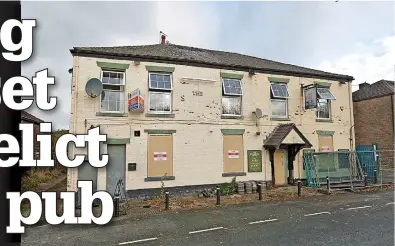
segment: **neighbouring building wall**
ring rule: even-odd
[[[377,143],[380,149],[393,149],[394,144],[393,113],[391,98],[391,96],[385,96],[361,101],[353,102],[354,106],[355,132],[356,145],[372,145],[373,143]]]
[[[221,177],[224,171],[223,150],[224,140],[223,129],[243,129],[244,172],[248,175],[237,177],[237,180],[271,180],[271,171],[268,153],[263,150],[263,142],[266,137],[278,124],[294,122],[301,131],[309,140],[317,152],[319,139],[317,131],[333,132],[333,149],[350,149],[350,129],[353,123],[350,85],[332,81],[330,88],[336,99],[331,105],[332,120],[318,123],[314,110],[303,110],[303,101],[301,97],[301,85],[313,84],[317,79],[290,77],[266,74],[258,74],[251,76],[246,72],[234,71],[159,63],[143,62],[136,65],[131,61],[120,61],[82,57],[74,57],[70,133],[79,134],[86,133],[90,126],[100,125],[102,132],[107,134],[107,138],[130,138],[130,143],[126,145],[126,163],[137,163],[136,171],[126,171],[125,186],[127,190],[147,188],[159,188],[162,182],[146,182],[147,172],[148,130],[172,130],[173,153],[172,172],[175,179],[164,182],[167,187],[189,185],[210,184],[228,182],[233,177]],[[99,99],[90,98],[85,92],[85,83],[91,78],[101,78],[101,68],[97,65],[96,61],[107,62],[118,62],[130,64],[126,72],[126,80],[125,93],[140,89],[145,99],[145,113],[130,113],[126,111],[123,117],[97,116],[100,107]],[[173,78],[173,93],[172,100],[173,118],[147,117],[148,101],[148,73],[145,65],[174,67]],[[243,74],[242,119],[221,119],[221,101],[222,91],[221,72]],[[285,121],[271,120],[270,84],[267,77],[289,78],[288,87],[290,98],[288,104],[289,119]],[[262,150],[262,172],[249,173],[247,166],[247,150]],[[305,178],[301,151],[295,161],[295,178]],[[76,190],[77,169],[68,169],[68,190]],[[105,189],[105,169],[101,168],[98,177],[98,189]],[[252,112],[258,107],[268,116],[257,121]],[[214,82],[181,82],[184,77],[211,80]],[[71,154],[87,153],[83,150],[71,149]],[[134,137],[135,130],[140,130],[140,137]],[[193,91],[203,92],[201,96],[194,95]],[[103,145],[103,154],[107,147]],[[127,109],[127,101],[124,108]]]
[[[40,132],[40,127],[39,123],[33,123],[25,120],[21,120],[21,123],[26,123],[33,124],[33,128],[34,144],[34,154],[38,153],[39,149],[39,144],[37,140],[37,136]]]
[[[377,144],[380,150],[388,150],[382,153],[382,161],[392,166],[393,166],[394,134],[394,127],[393,123],[394,119],[393,104],[393,97],[389,96],[385,96],[383,97],[373,98],[371,99],[353,102],[354,106],[355,133],[356,143],[358,145],[370,145]]]

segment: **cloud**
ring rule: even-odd
[[[218,18],[214,9],[206,9],[204,5],[211,5],[209,3],[172,2],[166,3],[157,2],[22,2],[22,18],[37,18],[37,26],[34,33],[34,56],[22,65],[22,75],[31,78],[37,71],[48,68],[50,76],[55,76],[56,85],[49,95],[58,97],[58,104],[55,110],[49,112],[41,111],[34,106],[26,110],[44,120],[53,122],[54,128],[68,129],[69,125],[71,101],[70,89],[71,77],[67,70],[72,67],[72,57],[68,49],[77,46],[110,46],[155,44],[159,42],[159,32],[163,30],[168,36],[169,41],[177,44],[192,45],[203,47],[214,47],[218,29],[216,23]]]
[[[338,73],[350,75],[354,77],[354,81],[353,84],[356,85],[364,82],[373,83],[381,79],[394,80],[395,74],[395,35],[374,40],[374,41],[368,44],[363,44],[359,43],[357,46],[357,51],[349,54],[346,54],[338,59],[325,61],[318,65],[318,69]],[[354,90],[358,88],[357,86]]]

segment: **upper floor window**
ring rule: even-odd
[[[149,73],[149,111],[152,113],[172,113],[172,75],[168,73]]]
[[[317,106],[316,115],[317,119],[327,119],[327,120],[331,119],[331,100],[335,100],[334,96],[328,88],[317,88]]]
[[[117,71],[109,71],[103,70],[101,74],[101,80],[103,84],[103,92],[100,97],[101,107],[101,112],[113,112],[124,113],[124,103],[125,105],[124,97],[125,73]]]
[[[288,99],[289,95],[288,91],[287,84],[283,83],[271,83],[271,103],[272,117],[277,118],[287,118],[288,116]]]
[[[223,78],[222,81],[223,94],[222,95],[222,115],[232,115],[241,116],[242,88],[242,84],[240,79],[233,79]]]

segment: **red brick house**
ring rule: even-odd
[[[35,145],[34,143],[35,149],[35,154],[38,150],[38,144],[36,140],[36,137],[39,132],[39,124],[44,122],[44,121],[25,111],[22,111],[21,114],[21,123],[30,123],[34,124],[34,133]]]
[[[366,83],[366,82],[359,85],[359,89],[352,94],[353,102],[355,129],[355,135],[356,145],[368,145],[377,144],[378,150],[394,150],[394,81],[385,80],[381,80],[371,84]],[[393,165],[393,152],[385,152],[392,156],[384,156],[383,162]]]

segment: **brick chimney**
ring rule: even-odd
[[[367,88],[370,87],[370,84],[366,82],[359,84],[359,89]]]
[[[163,34],[162,33],[161,39],[161,43],[162,45],[166,44],[166,36]]]

